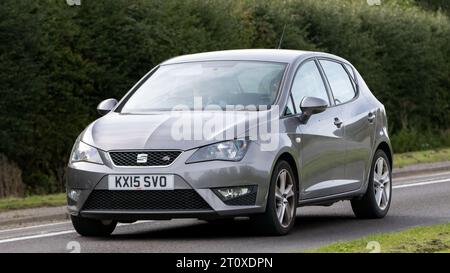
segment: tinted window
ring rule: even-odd
[[[296,75],[293,84],[291,92],[293,96],[295,105],[297,112],[301,112],[299,106],[301,101],[303,97],[315,97],[320,98],[329,103],[329,100],[325,86],[319,71],[316,65],[313,61],[309,61],[301,66]]]
[[[355,92],[351,81],[348,75],[343,66],[339,63],[331,61],[327,61],[321,60],[320,62],[323,68],[326,75],[332,91],[336,104],[341,104],[351,100],[355,96]]]

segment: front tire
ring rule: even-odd
[[[392,195],[392,188],[391,167],[388,159],[384,151],[378,150],[375,154],[372,165],[366,192],[362,198],[352,200],[351,203],[352,209],[355,215],[359,218],[371,219],[378,218],[383,218],[387,213],[390,206]]]
[[[291,230],[295,223],[296,210],[297,204],[297,183],[291,167],[289,163],[282,160],[277,163],[272,174],[268,197],[266,209],[266,212],[262,214],[254,216],[253,221],[257,229],[266,234],[273,235],[285,235]]]
[[[88,237],[102,237],[109,236],[114,230],[117,224],[117,221],[105,220],[99,220],[87,218],[76,216],[71,215],[71,220],[73,225],[75,229],[80,235]]]

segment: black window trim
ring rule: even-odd
[[[359,88],[359,87],[356,74],[353,67],[350,63],[346,62],[340,62],[344,65],[343,66],[349,75],[349,76],[351,80],[354,84],[355,85],[354,90],[355,88],[355,93],[358,92]],[[348,68],[352,69],[350,70],[352,71],[348,71]]]
[[[297,115],[297,113],[293,98],[291,93],[289,91],[289,97],[287,101],[286,106],[285,105],[282,117],[288,117]],[[289,114],[286,114],[286,109],[288,109],[288,107],[289,101],[293,107],[293,113]]]
[[[340,64],[344,69],[344,71],[346,71],[348,78],[349,76],[350,81],[354,81],[353,80],[351,76],[347,70],[344,64],[344,62],[332,58],[324,57],[317,57],[317,60],[322,71],[323,71],[324,75],[326,78],[327,85],[329,86],[330,93],[333,94],[332,90],[325,72],[323,69],[322,65],[320,64],[320,60],[322,60],[334,62]],[[344,103],[336,104],[334,100],[334,94],[333,97],[333,105],[329,108],[333,107],[345,105],[354,101],[358,99],[360,94],[359,89],[357,83],[356,86],[356,90],[355,87],[352,83],[352,85],[353,89],[355,93],[355,95],[352,99],[345,102]]]
[[[316,67],[318,70],[327,93],[329,106],[326,108],[330,108],[334,106],[334,99],[332,96],[332,94],[329,89],[326,81],[322,72],[316,56],[311,57],[307,58],[306,59],[302,61],[297,65],[293,74],[292,80],[291,80],[288,91],[289,93],[289,98],[287,101],[291,100],[291,102],[294,107],[294,111],[296,112],[289,115],[285,115],[285,109],[283,112],[283,118],[286,117],[290,117],[297,116],[301,114],[301,112],[297,112],[297,107],[293,98],[292,93],[292,89],[294,81],[299,69],[306,63],[311,61],[315,63]],[[283,109],[287,108],[287,103],[285,104]]]
[[[316,57],[315,60],[316,66],[317,66],[323,82],[327,91],[328,96],[329,98],[329,102],[330,104],[328,108],[330,108],[336,106],[335,101],[334,95],[332,92],[330,84],[329,86],[328,78],[327,78],[322,66],[321,67],[320,60],[320,59]]]
[[[123,107],[127,102],[142,85],[159,69],[161,65],[158,65],[153,68],[143,77],[131,88],[118,103],[118,104],[113,111],[121,114]]]

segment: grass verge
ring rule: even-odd
[[[394,155],[394,167],[399,168],[404,167],[410,165],[422,163],[428,163],[444,161],[450,161],[450,148],[443,148],[441,149],[437,149],[420,151],[397,154]]]
[[[11,197],[0,199],[0,212],[17,209],[33,208],[38,207],[57,206],[61,206],[66,204],[66,197],[64,192],[59,194],[43,195],[35,195],[22,198]]]
[[[381,253],[450,253],[450,223],[429,226],[415,227],[404,231],[372,235],[351,241],[334,243],[308,252],[327,253],[362,253],[369,252],[378,246]]]

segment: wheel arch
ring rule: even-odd
[[[297,190],[300,191],[300,183],[299,170],[298,166],[297,161],[293,155],[287,151],[284,151],[277,156],[272,167],[271,174],[272,175],[276,164],[281,160],[283,160],[287,162],[291,167],[295,177],[294,177],[297,184]]]
[[[393,167],[393,155],[391,149],[391,148],[387,142],[383,141],[381,142],[380,142],[374,152],[378,151],[376,150],[381,150],[385,153],[388,158],[390,166],[391,166],[391,171]]]
[[[360,190],[359,194],[363,194],[366,192],[369,182],[371,169],[375,155],[378,150],[382,150],[386,155],[388,158],[391,169],[392,171],[393,165],[393,154],[391,146],[388,138],[383,138],[375,145],[373,146],[376,148],[373,148],[371,158],[369,159],[365,179],[364,177],[364,182],[361,187]]]

